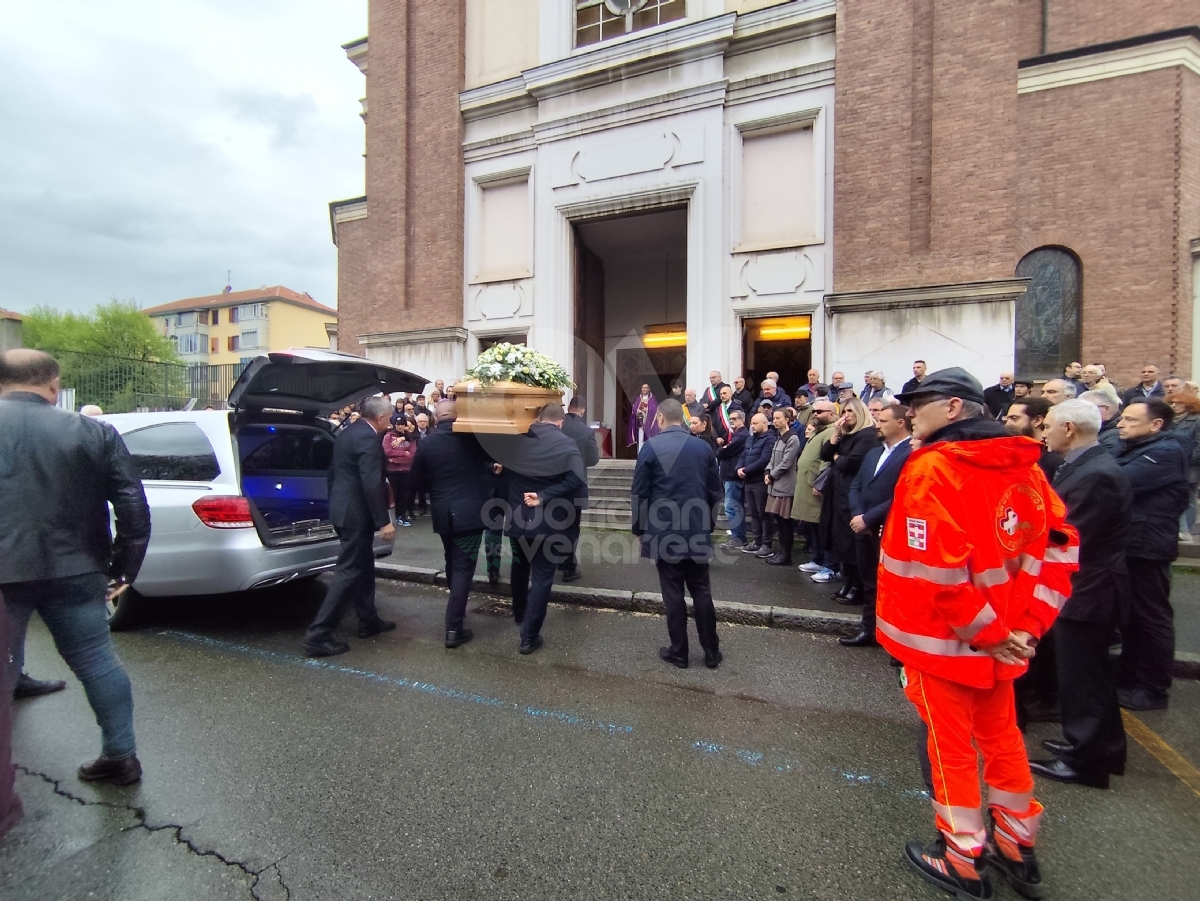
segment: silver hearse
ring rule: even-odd
[[[153,600],[174,596],[228,593],[273,586],[316,575],[335,566],[340,546],[329,518],[327,475],[335,440],[325,414],[375,393],[422,392],[425,378],[344,353],[315,349],[294,349],[261,356],[248,363],[229,396],[229,410],[118,414],[101,417],[120,432],[141,473],[152,516],[152,533],[145,562],[131,589],[109,607],[109,626],[117,630],[131,627]],[[376,537],[375,556],[389,556],[393,544]]]

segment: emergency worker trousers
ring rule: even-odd
[[[905,692],[928,729],[927,743],[936,826],[952,849],[972,858],[980,855],[988,838],[981,810],[978,763],[978,754],[983,754],[983,773],[998,843],[1010,848],[1017,846],[1033,848],[1043,807],[1033,798],[1034,783],[1022,736],[1017,726],[1012,680],[999,681],[990,689],[975,688],[905,667]]]

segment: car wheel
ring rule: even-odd
[[[134,627],[141,619],[147,605],[146,598],[131,587],[115,599],[106,601],[107,621],[111,631],[123,631]]]

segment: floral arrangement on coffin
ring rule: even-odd
[[[560,393],[574,387],[565,368],[547,356],[520,344],[505,343],[497,344],[481,353],[475,364],[466,374],[467,380],[476,380],[486,388],[497,382],[513,382],[538,388],[555,390]]]
[[[507,343],[500,343],[481,353],[461,384],[455,385],[458,415],[453,431],[496,434],[521,434],[527,431],[543,406],[549,403],[563,403],[563,392],[574,387],[565,368],[550,358],[523,345]]]

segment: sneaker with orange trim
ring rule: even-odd
[[[905,847],[905,859],[926,881],[951,894],[961,901],[992,898],[993,891],[991,882],[979,859],[949,849],[943,837],[939,836],[934,842],[927,844],[916,840],[908,842]]]

